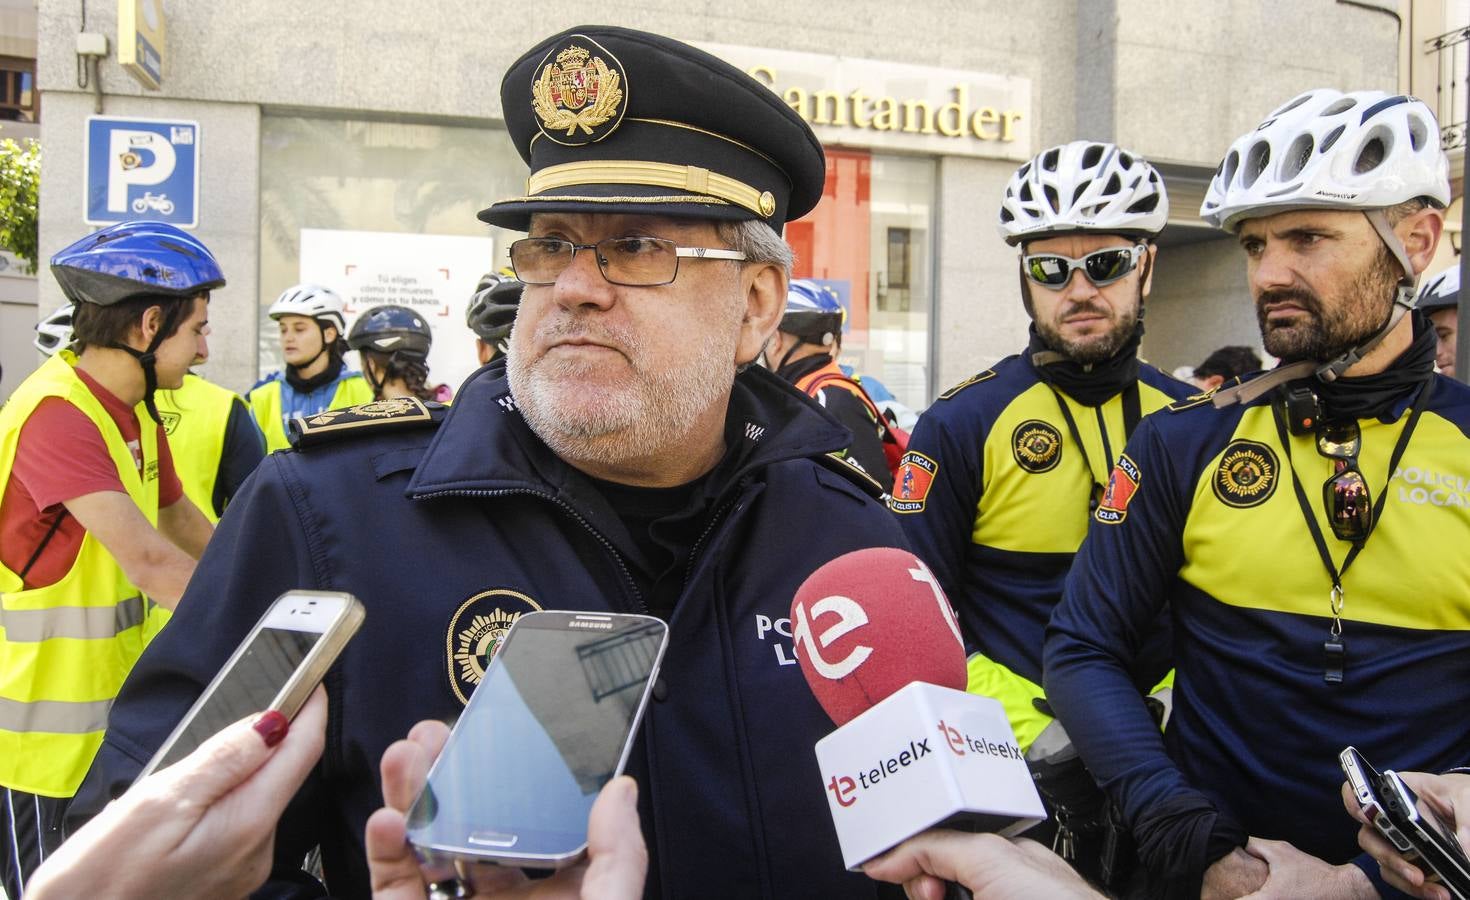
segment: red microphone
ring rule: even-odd
[[[893,548],[870,548],[847,553],[820,567],[803,582],[793,601],[790,614],[794,650],[803,673],[817,701],[839,727],[915,680],[963,691],[967,683],[966,659],[957,619],[935,576],[923,561],[910,552]]]
[[[845,554],[817,569],[800,587],[791,606],[791,631],[796,658],[817,701],[839,727],[816,744],[815,751],[846,867],[852,870],[912,836],[936,826],[1015,834],[1044,819],[1045,813],[1002,705],[994,699],[965,693],[967,665],[957,619],[930,568],[912,552],[891,548],[871,548]]]

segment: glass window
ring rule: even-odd
[[[38,122],[34,82],[35,61],[31,59],[4,56],[0,56],[0,120],[7,121]]]
[[[797,254],[795,276],[814,279],[833,287],[848,310],[840,362],[854,368],[875,395],[890,393],[915,412],[924,408],[930,401],[930,324],[932,317],[932,220],[936,173],[933,159],[827,148],[827,179],[823,198],[813,213],[787,226],[787,237]]]
[[[430,359],[431,381],[455,387],[478,366],[473,335],[464,325],[464,308],[481,274],[507,265],[506,248],[520,234],[486,226],[475,214],[497,200],[524,193],[526,168],[503,129],[322,118],[269,116],[262,120],[260,228],[261,234],[259,371],[263,374],[281,366],[276,325],[266,317],[266,310],[282,290],[300,281],[318,281],[342,295],[348,306],[348,328],[363,309],[386,302],[409,306],[423,314],[436,335]]]

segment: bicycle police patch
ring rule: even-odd
[[[523,613],[543,609],[540,605],[523,593],[507,589],[492,589],[477,594],[464,601],[451,618],[446,637],[448,678],[452,690],[461,703],[465,703],[483,678],[486,668],[508,630]]]
[[[1108,484],[1094,514],[1095,521],[1105,524],[1118,524],[1126,520],[1127,508],[1141,481],[1141,473],[1136,464],[1129,456],[1123,454],[1119,458],[1110,476]]]
[[[1022,421],[1012,433],[1013,453],[1015,460],[1022,469],[1033,474],[1038,474],[1051,470],[1058,464],[1061,454],[1061,436],[1059,431],[1048,423],[1035,419]]]
[[[1253,441],[1237,440],[1228,445],[1222,455],[1212,482],[1215,495],[1226,505],[1237,508],[1253,507],[1265,502],[1275,491],[1279,467],[1274,451],[1266,445]]]
[[[928,493],[938,469],[938,462],[916,451],[909,451],[902,457],[896,476],[892,495],[889,500],[890,510],[897,513],[913,513],[923,511]]]

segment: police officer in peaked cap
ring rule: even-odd
[[[881,502],[882,488],[835,457],[853,438],[831,415],[754,363],[782,317],[792,257],[782,227],[816,206],[825,178],[824,152],[808,126],[767,87],[703,51],[658,35],[609,26],[580,26],[542,41],[514,63],[501,84],[506,127],[530,171],[525,193],[493,204],[479,215],[487,223],[526,232],[508,258],[524,288],[507,354],[468,379],[449,410],[406,398],[296,421],[296,449],[271,455],[229,509],[189,589],[210,602],[188,602],[139,663],[113,708],[108,737],[73,809],[93,813],[132,778],[276,595],[293,588],[346,590],[363,600],[367,620],[326,681],[332,712],[324,759],[280,822],[272,888],[305,883],[296,863],[319,842],[330,893],[363,897],[371,890],[363,838],[365,821],[382,805],[378,766],[387,748],[420,720],[456,718],[508,623],[532,609],[574,609],[652,614],[669,621],[671,641],[630,762],[649,859],[647,897],[874,897],[878,885],[843,868],[811,746],[833,726],[805,686],[783,623],[798,585],[814,569],[840,554],[870,546],[905,546],[904,536]],[[512,781],[525,775],[504,764],[480,777]]]

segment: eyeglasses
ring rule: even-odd
[[[1358,467],[1358,457],[1361,446],[1361,432],[1356,420],[1339,423],[1322,423],[1317,430],[1317,449],[1320,454],[1334,461],[1335,473],[1323,483],[1324,507],[1327,511],[1331,528],[1338,539],[1355,543],[1366,540],[1373,522],[1373,511],[1371,497],[1366,481]]]
[[[1032,281],[1054,290],[1060,289],[1067,284],[1074,270],[1081,270],[1086,278],[1095,286],[1102,287],[1121,280],[1136,268],[1146,248],[1143,243],[1127,248],[1110,248],[1092,252],[1078,260],[1057,254],[1037,254],[1022,256],[1023,270]]]
[[[743,252],[725,249],[680,247],[670,240],[648,237],[611,237],[593,244],[577,244],[564,239],[535,237],[514,241],[509,248],[511,265],[518,280],[529,285],[551,285],[571,265],[578,250],[593,250],[601,274],[610,283],[623,286],[658,286],[672,283],[677,277],[680,259],[687,258],[744,261],[747,257]]]

